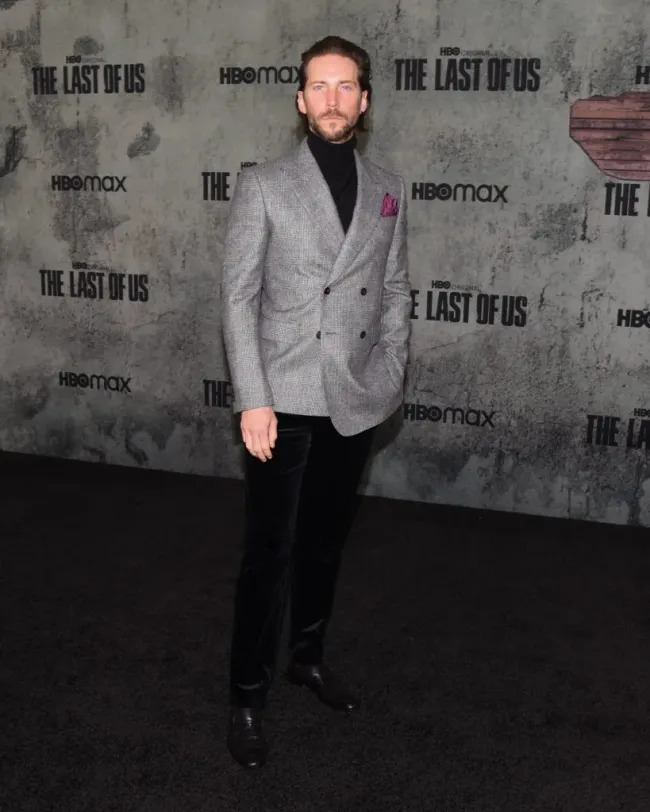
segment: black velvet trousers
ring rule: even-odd
[[[324,638],[332,612],[336,583],[343,548],[358,504],[357,489],[370,451],[373,429],[348,437],[338,434],[329,418],[276,413],[278,420],[278,436],[272,459],[264,462],[245,451],[245,527],[242,559],[236,589],[230,661],[230,700],[233,706],[263,708],[275,673],[287,602],[290,596],[290,657],[299,663],[320,664],[323,660]]]

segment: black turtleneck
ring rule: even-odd
[[[308,145],[328,185],[337,209],[344,230],[346,233],[351,222],[356,201],[357,187],[357,176],[354,152],[357,141],[356,136],[343,143],[332,143],[324,140],[309,129],[307,136]]]

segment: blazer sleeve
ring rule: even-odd
[[[408,354],[408,345],[410,334],[410,316],[412,309],[411,287],[408,275],[407,232],[407,200],[404,180],[400,177],[400,192],[399,207],[394,234],[386,265],[383,289],[381,335],[380,339],[387,364],[396,381],[403,383]]]
[[[248,409],[273,405],[272,393],[265,372],[259,345],[259,310],[265,257],[269,228],[259,180],[252,167],[243,170],[239,175],[231,203],[224,244],[220,288],[220,313],[226,353],[234,395],[234,413]]]

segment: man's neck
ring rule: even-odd
[[[323,137],[310,128],[307,134],[307,140],[311,148],[317,150],[319,154],[346,155],[352,155],[357,144],[356,133],[353,132],[345,141],[331,141]]]
[[[343,140],[339,141],[334,141],[325,138],[320,134],[315,131],[309,126],[309,133],[310,133],[317,138],[327,143],[337,145],[341,145],[347,143],[356,137],[355,131],[351,132],[348,137]]]

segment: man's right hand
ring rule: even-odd
[[[270,449],[274,448],[277,437],[277,418],[271,406],[262,407],[242,411],[241,424],[242,437],[248,451],[263,462],[273,457]]]

